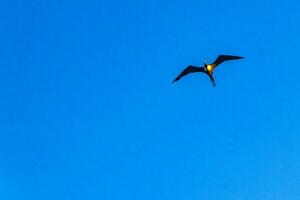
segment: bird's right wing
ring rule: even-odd
[[[204,72],[204,68],[202,67],[198,67],[190,65],[182,71],[174,80],[173,82],[175,82],[179,80],[184,76],[190,73],[199,72]]]
[[[244,58],[244,57],[237,56],[225,55],[219,55],[215,61],[212,63],[215,64],[215,67],[224,62],[230,60],[232,60]]]

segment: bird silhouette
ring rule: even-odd
[[[217,66],[226,61],[231,60],[241,59],[245,57],[226,55],[219,55],[215,61],[213,63],[209,64],[204,63],[204,65],[203,67],[199,67],[191,65],[190,65],[183,70],[174,80],[173,83],[179,80],[184,76],[188,74],[198,72],[202,72],[208,75],[211,81],[213,86],[215,87],[216,85],[213,75],[214,70]]]

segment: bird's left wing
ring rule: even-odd
[[[223,62],[230,60],[241,59],[245,57],[236,56],[226,55],[219,55],[215,61],[212,63],[216,66],[215,67],[222,63]]]
[[[190,73],[199,72],[204,72],[204,68],[202,67],[198,67],[190,65],[187,67],[175,78],[173,82],[175,82],[179,80],[184,76]]]

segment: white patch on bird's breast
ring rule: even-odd
[[[207,65],[207,67],[208,71],[212,71],[213,68],[212,65]]]

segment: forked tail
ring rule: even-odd
[[[216,87],[216,84],[214,79],[212,75],[209,75],[211,81],[213,86]]]

